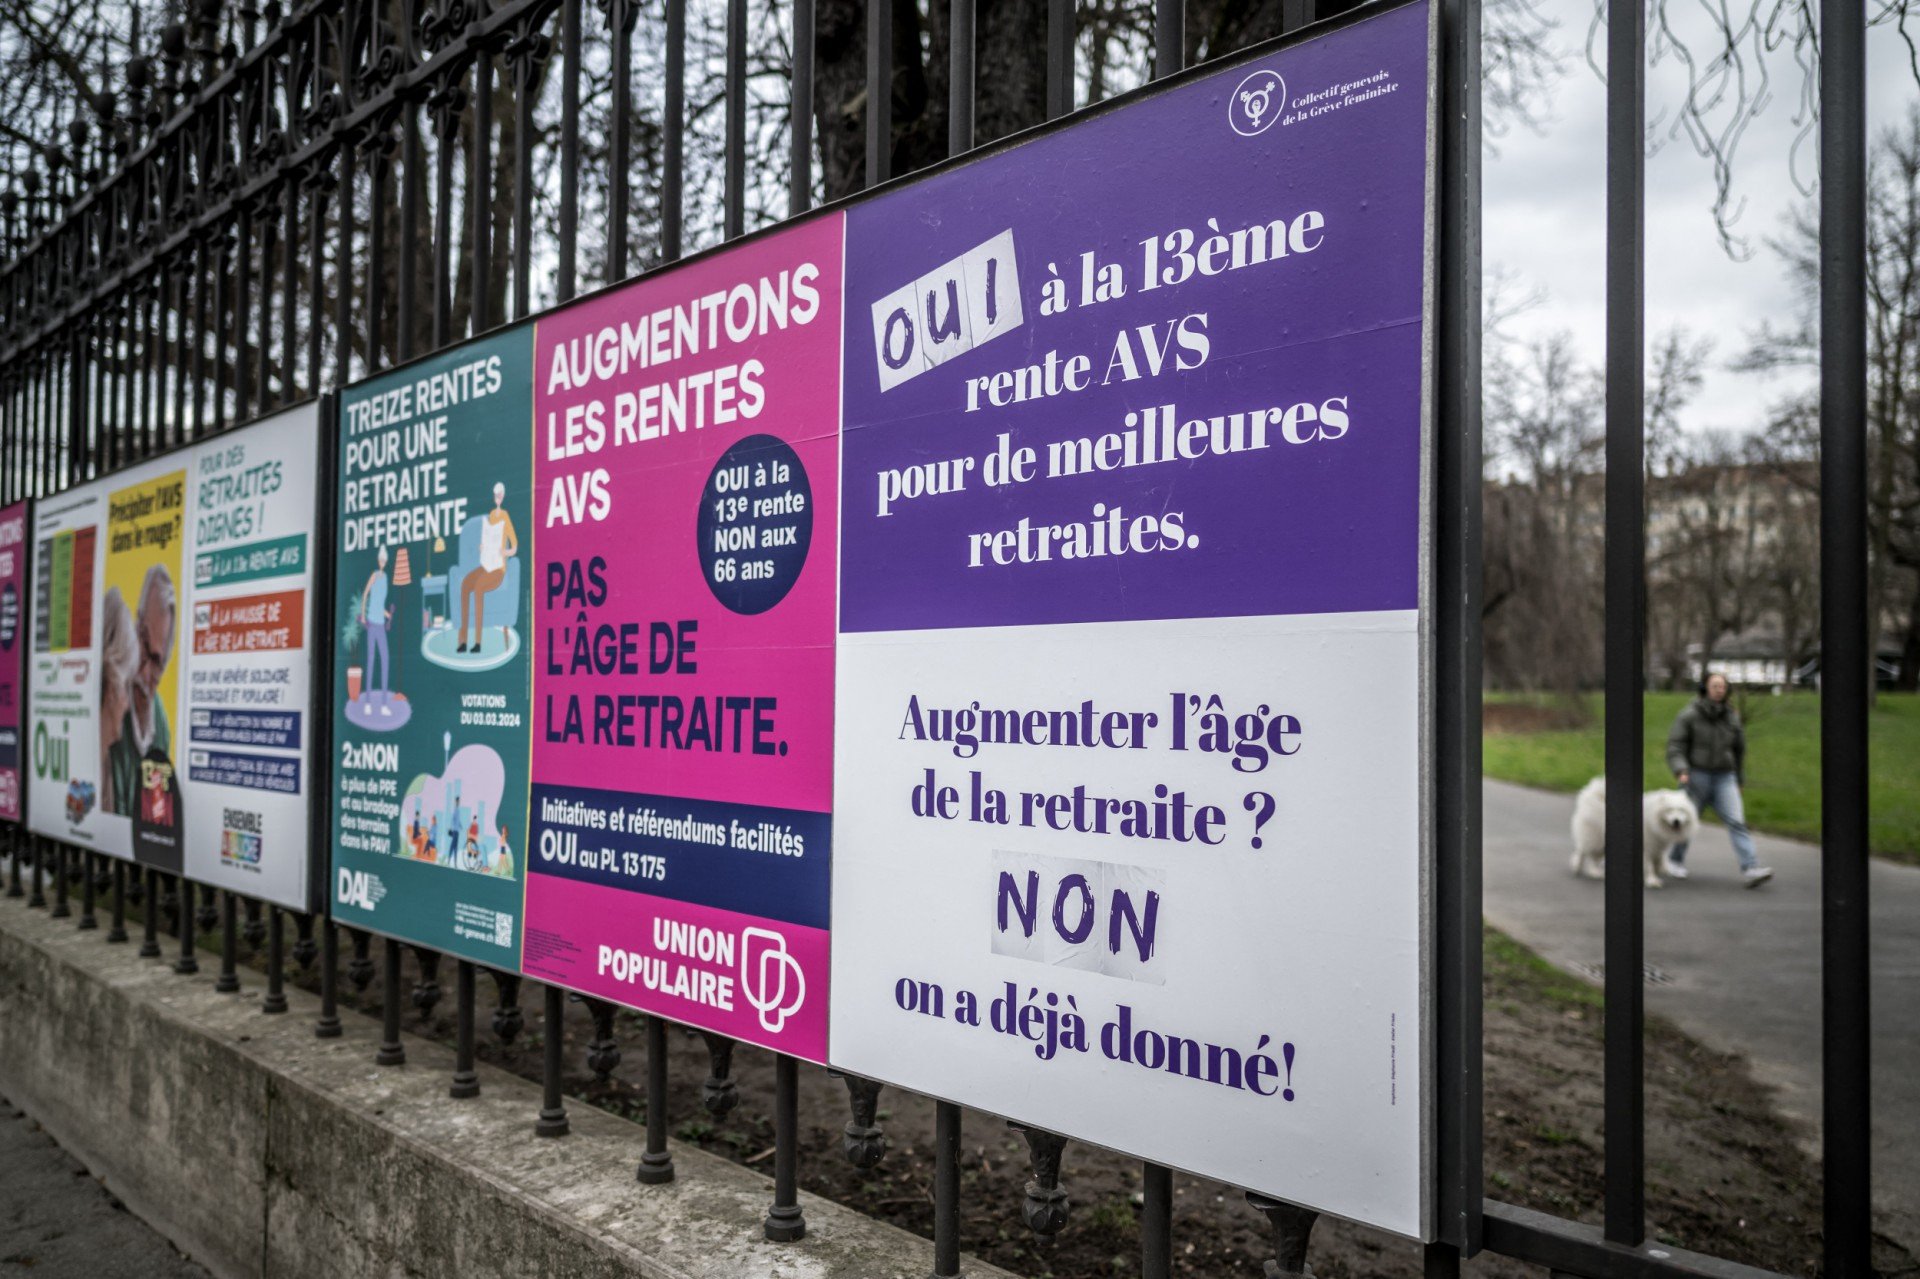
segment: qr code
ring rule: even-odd
[[[503,912],[496,912],[494,941],[496,945],[503,947],[511,947],[513,938],[513,918],[510,914]]]

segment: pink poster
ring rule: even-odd
[[[23,747],[21,694],[24,686],[26,553],[27,504],[18,503],[0,509],[0,820],[18,822],[22,820]]]
[[[530,976],[819,1062],[825,1060],[837,535],[843,218],[836,213],[593,299],[538,321],[535,338],[535,500],[540,503],[531,832],[523,967]]]

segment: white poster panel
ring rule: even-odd
[[[41,500],[33,511],[29,598],[31,635],[26,677],[28,685],[28,826],[34,833],[115,852],[104,830],[99,800],[102,773],[99,741],[97,583],[104,495],[96,485]]]
[[[1423,678],[1429,430],[1432,10],[1413,2],[1296,43],[848,208],[844,360],[829,1062],[835,1066],[1406,1236],[1429,1237],[1427,690]]]
[[[1422,1234],[1422,1026],[1417,615],[1389,614],[1123,623],[842,636],[838,760],[841,785],[836,850],[831,1059],[845,1068],[1413,1236]]]
[[[310,909],[312,543],[318,488],[318,406],[308,405],[117,472],[39,503],[34,520],[28,747],[31,827],[38,833],[299,910]]]
[[[173,766],[181,661],[178,628],[189,456],[177,451],[45,500],[37,510],[34,535],[33,644],[29,665],[32,768],[30,825],[40,833],[173,872],[181,868],[179,795]]]
[[[206,443],[194,450],[189,517],[190,609],[182,635],[188,673],[182,696],[181,790],[186,816],[186,872],[194,880],[303,911],[310,906],[309,837],[311,800],[313,573],[318,494],[319,405],[308,404]]]

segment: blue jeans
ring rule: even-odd
[[[1735,855],[1743,872],[1758,866],[1758,860],[1744,815],[1744,806],[1736,774],[1730,771],[1693,770],[1690,774],[1685,790],[1703,817],[1708,807],[1712,807],[1719,815],[1727,828]],[[1686,842],[1675,846],[1668,855],[1675,861],[1683,863],[1689,846]]]
[[[366,693],[370,695],[379,678],[384,677],[384,682],[379,686],[391,696],[391,660],[388,645],[388,621],[370,619],[367,628],[369,647],[367,669]],[[376,668],[381,672],[381,677],[375,677]]]

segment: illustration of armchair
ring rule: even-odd
[[[488,628],[499,627],[503,633],[517,626],[521,591],[521,555],[506,557],[502,583],[484,596],[484,621]],[[457,619],[462,585],[469,573],[479,567],[482,531],[487,518],[483,515],[469,518],[460,527],[455,561],[448,573],[448,612]]]

